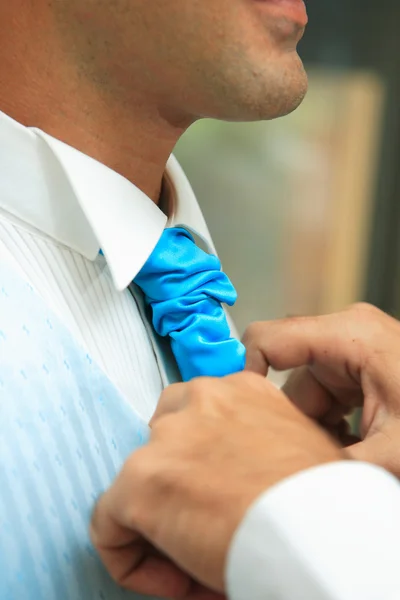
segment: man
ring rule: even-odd
[[[370,461],[400,476],[399,427],[400,389],[400,323],[372,307],[360,304],[337,315],[254,324],[247,332],[248,368],[264,375],[269,364],[278,369],[297,368],[285,389],[295,405],[320,425],[303,415],[283,394],[258,375],[245,373],[218,380],[204,378],[170,387],[163,396],[153,421],[152,437],[148,446],[134,453],[110,490],[101,498],[92,521],[92,538],[112,576],[130,590],[155,591],[173,598],[197,597],[190,592],[196,580],[209,588],[198,597],[213,600],[221,592],[233,600],[394,600],[400,597],[397,547],[400,534],[400,484],[383,469],[360,461]],[[346,443],[351,442],[342,421],[349,408],[363,405],[362,439],[344,450],[322,429],[321,425]]]
[[[88,515],[98,494],[110,483],[126,454],[146,439],[146,427],[164,387],[189,373],[210,373],[225,361],[208,360],[206,369],[186,369],[194,354],[191,341],[199,341],[199,357],[210,357],[208,340],[219,330],[236,371],[244,365],[243,348],[229,336],[229,327],[218,303],[234,301],[234,290],[221,273],[217,259],[195,254],[191,231],[213,252],[213,245],[199,208],[185,178],[170,153],[179,137],[199,117],[239,120],[269,119],[288,113],[299,104],[306,90],[306,76],[295,49],[308,19],[301,0],[150,0],[19,0],[0,3],[0,301],[1,310],[0,343],[0,452],[5,465],[0,471],[0,518],[6,526],[0,537],[0,594],[1,598],[75,600],[96,597],[116,600],[122,596],[97,564],[87,537]],[[164,246],[157,256],[169,257],[180,277],[146,277],[157,262],[153,252],[164,242],[166,224],[185,228],[176,232],[192,259],[178,246]],[[159,314],[173,298],[163,286],[167,283],[192,281],[190,302],[175,303],[173,312]],[[175,317],[197,304],[201,307],[211,297],[207,312],[200,310],[204,326],[192,331],[200,319],[186,318],[189,334],[182,344],[182,330]],[[200,265],[200,270],[186,279],[182,271]],[[164,343],[157,334],[166,332],[173,341]],[[195,297],[199,278],[203,286],[200,297]],[[149,316],[148,303],[153,309],[153,324]],[[152,284],[162,288],[154,296]]]
[[[147,322],[139,293],[126,289],[150,255],[170,215],[170,225],[180,224],[202,237],[212,252],[213,246],[200,211],[185,178],[173,159],[166,165],[176,141],[195,120],[203,116],[236,120],[270,119],[294,110],[305,94],[306,77],[295,47],[307,22],[303,2],[244,0],[193,1],[97,0],[38,0],[35,4],[20,0],[0,4],[0,108],[9,116],[0,115],[1,148],[0,199],[1,216],[0,239],[2,260],[19,269],[144,418],[150,419],[164,384],[177,380],[170,351],[159,344]]]

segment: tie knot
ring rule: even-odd
[[[187,381],[197,376],[223,376],[243,370],[245,361],[245,349],[239,341],[231,337],[230,329],[222,303],[232,306],[235,302],[237,297],[236,291],[226,274],[221,271],[221,265],[218,258],[205,252],[197,246],[189,232],[182,228],[167,228],[163,233],[156,247],[144,266],[135,279],[135,283],[142,289],[147,303],[153,310],[153,325],[158,335],[171,337],[171,345],[183,379]]]

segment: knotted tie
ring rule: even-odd
[[[237,296],[235,289],[226,275],[222,272],[219,259],[214,255],[207,254],[196,245],[193,237],[184,228],[167,228],[164,232],[153,252],[134,281],[142,290],[147,304],[151,307],[154,329],[162,337],[170,336],[172,349],[184,382],[199,376],[223,376],[243,370],[245,362],[245,349],[241,343],[230,336],[230,328],[224,311],[221,304],[234,305]]]

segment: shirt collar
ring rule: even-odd
[[[208,251],[215,252],[211,237],[200,209],[189,183],[175,158],[171,155],[166,168],[166,176],[171,183],[174,196],[174,209],[170,219],[136,186],[120,175],[97,161],[36,128],[26,128],[0,111],[0,208],[33,228],[80,253],[90,260],[94,260],[101,248],[107,260],[116,288],[123,291],[138,273],[150,255],[166,226],[183,226],[202,239]]]

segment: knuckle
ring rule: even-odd
[[[151,527],[151,511],[149,510],[156,500],[161,497],[170,486],[168,463],[163,456],[157,455],[149,451],[145,451],[139,450],[132,455],[125,464],[119,476],[120,480],[127,485],[121,485],[121,489],[129,490],[129,496],[126,498],[132,497],[129,501],[124,502],[122,509],[124,513],[124,523],[129,525],[131,529],[135,529],[137,525],[147,528]]]
[[[383,350],[388,343],[388,334],[393,331],[389,325],[388,316],[379,309],[372,305],[367,303],[357,303],[348,308],[348,313],[347,330],[350,335],[352,342],[357,344],[359,355],[363,361],[364,367],[372,360],[375,360],[377,354]]]
[[[252,344],[256,343],[259,338],[261,337],[262,333],[265,329],[265,322],[257,321],[250,324],[245,331],[242,342],[246,345],[252,343]]]
[[[140,485],[145,485],[152,477],[152,469],[153,462],[149,448],[145,448],[136,451],[128,458],[123,467],[120,477],[127,481],[134,481]]]
[[[231,402],[232,394],[232,390],[229,384],[230,380],[229,377],[223,379],[211,378],[202,378],[197,380],[193,380],[190,385],[192,389],[190,405],[192,409],[191,414],[191,419],[200,417],[213,418],[225,409],[224,407]]]
[[[213,394],[220,382],[216,379],[203,377],[192,380],[188,385],[189,395],[192,404],[200,405],[204,405],[205,401],[207,401],[211,394]]]
[[[242,388],[245,394],[264,397],[266,395],[277,392],[277,388],[265,377],[259,374],[248,371],[247,371],[237,374],[231,377],[231,384],[238,387]]]
[[[179,435],[179,432],[182,426],[181,421],[181,417],[180,413],[169,413],[162,416],[154,422],[152,426],[151,439],[153,441],[161,440],[164,444],[168,444],[170,440],[174,438],[174,436]]]
[[[175,383],[166,387],[162,392],[160,396],[158,405],[161,405],[166,404],[174,400],[177,394],[177,390],[184,388],[184,387],[188,385],[184,383]]]
[[[380,310],[371,304],[364,302],[359,302],[350,306],[348,310],[351,314],[355,315],[360,319],[369,321],[369,320],[378,318],[383,314]]]

